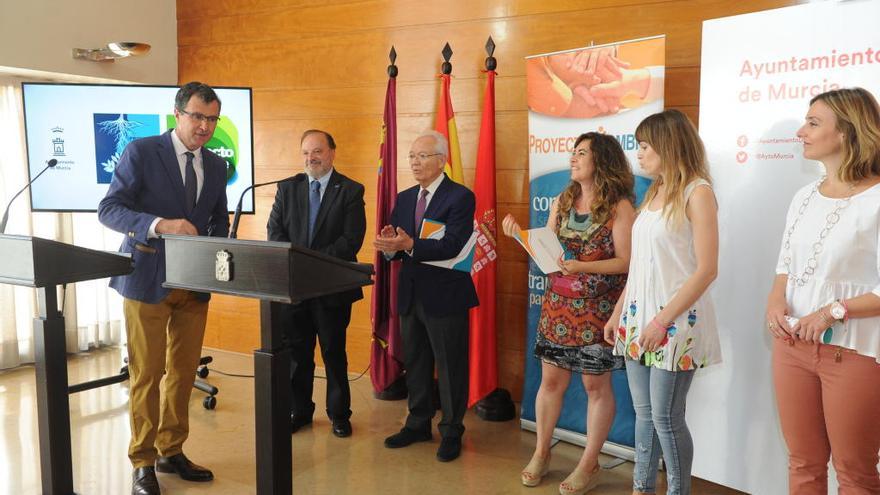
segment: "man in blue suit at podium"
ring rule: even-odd
[[[107,194],[98,207],[99,220],[108,227],[125,235],[120,251],[132,254],[135,270],[129,275],[112,278],[110,285],[123,296],[130,378],[130,413],[131,435],[129,457],[134,468],[132,495],[152,495],[161,493],[155,471],[174,473],[188,481],[211,481],[212,472],[189,461],[181,449],[189,433],[188,414],[189,400],[201,352],[210,295],[183,290],[162,288],[165,277],[165,250],[160,234],[227,236],[229,226],[226,191],[226,162],[203,146],[211,139],[219,120],[221,103],[213,89],[203,83],[192,82],[180,87],[175,99],[176,128],[161,135],[135,140],[127,146],[116,168]],[[160,383],[164,383],[163,399],[160,403]]]
[[[459,457],[464,429],[463,420],[467,407],[468,375],[469,309],[479,304],[470,273],[426,264],[421,262],[452,259],[459,254],[472,234],[476,198],[468,188],[453,181],[443,173],[448,147],[445,137],[436,131],[427,131],[415,140],[409,154],[409,162],[417,185],[398,194],[389,225],[382,228],[373,245],[389,258],[402,260],[398,288],[398,311],[400,315],[409,412],[404,428],[384,441],[387,448],[399,448],[432,438],[432,420],[435,410],[432,398],[434,370],[436,365],[442,414],[439,429],[442,439],[436,455],[438,461],[447,462]],[[443,234],[435,233],[429,237],[424,229],[426,222],[436,228],[442,225]]]

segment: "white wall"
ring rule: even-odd
[[[795,191],[820,177],[822,169],[818,163],[803,158],[803,146],[794,137],[802,124],[812,96],[838,85],[842,87],[861,86],[880,95],[880,64],[850,56],[846,64],[790,70],[781,64],[759,74],[743,70],[746,62],[755,64],[857,53],[880,45],[876,21],[880,16],[880,2],[818,2],[703,22],[699,130],[706,147],[719,205],[720,245],[718,279],[713,288],[725,363],[698,373],[688,397],[688,419],[696,448],[693,475],[757,495],[788,494],[787,477],[788,455],[779,423],[771,367],[771,340],[763,317],[785,228],[785,216]],[[831,481],[828,493],[837,493],[837,482]],[[830,236],[848,235],[838,227]],[[778,96],[785,86],[785,97]]]
[[[0,0],[0,66],[5,67],[4,72],[15,72],[20,69],[153,84],[177,85],[177,25],[175,0],[74,0]],[[132,41],[148,43],[152,46],[151,52],[145,56],[102,63],[74,60],[71,55],[73,48],[98,48],[115,41]]]

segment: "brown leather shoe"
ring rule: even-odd
[[[182,452],[173,456],[167,457],[159,457],[156,462],[156,470],[161,473],[174,473],[179,475],[182,479],[187,481],[204,482],[213,480],[213,473],[206,468],[197,465],[191,462]]]
[[[134,469],[132,477],[132,495],[161,495],[161,491],[156,476],[155,469],[151,466]]]

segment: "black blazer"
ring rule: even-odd
[[[420,186],[415,186],[399,193],[390,220],[391,226],[403,228],[414,240],[412,256],[399,251],[394,258],[402,261],[398,289],[398,313],[406,314],[415,299],[420,301],[426,313],[431,316],[444,316],[455,311],[466,310],[479,304],[470,273],[424,264],[420,261],[433,261],[449,259],[457,256],[468,240],[474,229],[475,196],[469,189],[445,177],[431,199],[423,218],[439,221],[447,225],[443,239],[418,239],[414,216]]]
[[[356,256],[363,243],[366,230],[366,222],[364,196],[364,186],[339,173],[334,169],[331,174],[316,220],[314,237],[310,245],[308,239],[309,183],[308,176],[304,173],[297,174],[291,181],[279,184],[267,227],[269,241],[289,242],[295,246],[304,247],[348,261],[357,262]],[[359,288],[348,291],[319,298],[323,306],[332,307],[348,304],[363,298],[363,291]]]

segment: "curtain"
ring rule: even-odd
[[[72,353],[120,343],[124,340],[122,305],[122,298],[108,287],[108,279],[75,283],[59,290],[59,300],[63,302],[63,315],[65,319],[66,350]],[[95,213],[30,213],[29,196],[26,192],[12,204],[6,234],[31,235],[100,250],[117,251],[123,236],[101,226]],[[0,77],[0,177],[0,208],[4,207],[12,197],[28,180],[22,100],[19,79]],[[0,284],[0,370],[34,361],[34,346],[32,322],[37,313],[36,293],[34,289]]]

